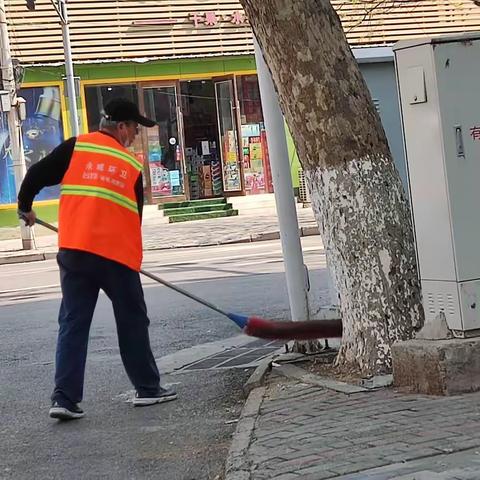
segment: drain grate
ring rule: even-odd
[[[185,366],[179,370],[183,372],[187,371],[232,368],[244,368],[253,366],[261,360],[283,347],[285,342],[279,341],[258,340],[244,346],[226,350],[211,356],[192,363]]]

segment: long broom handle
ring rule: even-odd
[[[142,269],[141,268],[140,272],[147,277],[175,291],[180,294],[185,296],[201,304],[210,309],[227,317],[229,317],[229,314],[212,303],[193,294],[153,274]]]
[[[38,218],[34,221],[37,223],[42,226],[46,227],[46,228],[58,233],[58,228]],[[22,218],[24,218],[23,216]]]
[[[145,276],[175,291],[180,294],[185,296],[201,304],[210,309],[227,317],[229,317],[229,314],[215,305],[171,283],[151,273],[141,269],[140,272]],[[42,220],[37,218],[35,222],[46,228],[58,233],[58,228]]]

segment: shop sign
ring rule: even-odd
[[[236,25],[248,25],[248,19],[243,11],[235,11],[230,14],[219,14],[214,11],[208,11],[202,13],[198,12],[194,12],[190,13],[189,19],[193,24],[195,28],[199,28],[201,26],[205,26],[214,27],[226,22]]]
[[[167,18],[140,20],[136,20],[131,23],[134,25],[140,26],[151,25],[160,25],[171,26],[186,23],[192,23],[194,28],[207,27],[219,27],[223,24],[227,23],[239,26],[250,25],[244,11],[238,10],[230,13],[219,13],[215,11],[195,12],[189,13],[188,17]]]

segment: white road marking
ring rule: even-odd
[[[145,269],[159,272],[163,269],[172,269],[162,274],[174,283],[187,283],[208,282],[227,277],[233,278],[248,275],[262,275],[284,271],[282,252],[279,241],[251,243],[195,248],[145,252]],[[55,298],[60,296],[60,284],[50,282],[58,279],[58,268],[54,259],[34,265],[30,264],[15,264],[5,265],[0,268],[0,304],[5,305],[36,301],[49,298]],[[324,268],[326,263],[322,244],[315,238],[308,238],[304,243],[303,250],[305,261],[310,269],[319,268]],[[142,277],[145,287],[152,287],[158,284],[153,281]],[[36,285],[31,284],[43,280],[46,284]],[[30,294],[35,294],[35,298],[28,298]],[[26,283],[31,283],[27,286],[20,287]],[[209,268],[205,270],[207,264]]]
[[[56,283],[58,284],[53,284],[37,286],[20,288],[19,289],[5,290],[0,291],[0,295],[3,294],[17,293],[19,292],[32,291],[40,289],[45,289],[56,288],[60,287],[60,284]]]

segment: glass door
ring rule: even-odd
[[[215,95],[217,108],[220,148],[223,171],[223,176],[224,192],[243,192],[242,169],[242,159],[239,140],[238,116],[236,103],[235,87],[233,78],[215,80]]]
[[[156,85],[143,87],[143,99],[146,116],[154,120],[159,124],[151,128],[145,129],[144,142],[145,160],[149,167],[151,196],[156,197],[184,195],[184,168],[182,143],[180,131],[179,110],[177,100],[177,84],[173,85]]]

